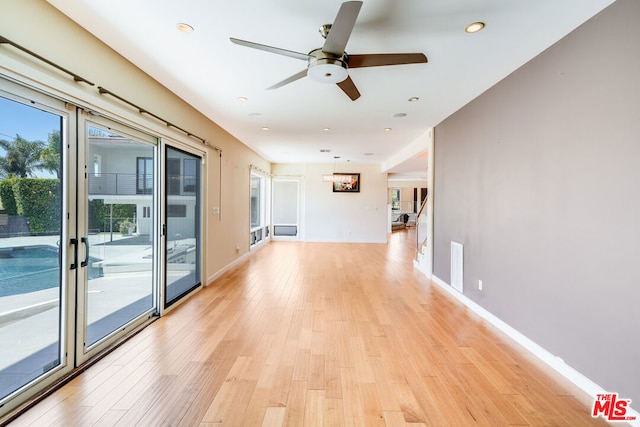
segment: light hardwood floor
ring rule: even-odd
[[[14,421],[10,426],[175,426],[281,426],[359,425],[418,426],[561,426],[606,425],[605,421],[590,418],[590,398],[538,363],[533,356],[488,325],[412,268],[413,245],[412,230],[392,233],[389,244],[352,244],[273,242],[164,317],[158,320]]]

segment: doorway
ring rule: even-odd
[[[301,235],[301,226],[300,222],[301,212],[301,179],[298,177],[274,177],[272,181],[273,183],[273,205],[273,238],[284,240],[299,240]]]

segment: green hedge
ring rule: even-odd
[[[106,232],[110,231],[109,227],[111,211],[111,206],[104,204],[103,200],[99,199],[89,200],[89,230],[99,230],[102,232]],[[113,231],[119,232],[121,223],[127,220],[131,220],[134,216],[136,211],[136,204],[113,204]]]
[[[18,214],[26,217],[29,222],[29,228],[31,233],[59,233],[61,224],[60,180],[56,179],[32,178],[22,178],[13,180],[13,191]]]
[[[9,215],[18,215],[25,216],[29,222],[30,233],[59,233],[61,224],[60,183],[58,179],[29,178],[10,178],[0,181],[0,194],[5,212]],[[110,205],[105,205],[102,200],[97,199],[89,201],[89,229],[97,229],[103,232],[109,231],[109,224],[111,209]],[[113,231],[119,231],[121,223],[134,217],[136,210],[136,204],[114,204],[113,209]]]
[[[3,209],[4,209],[6,214],[11,215],[18,215],[17,208],[13,187],[15,179],[14,178],[11,178],[0,181],[0,198],[2,202]]]

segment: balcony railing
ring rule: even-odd
[[[153,189],[153,175],[136,174],[128,173],[101,173],[97,174],[93,173],[89,175],[89,195],[130,195],[151,194]]]
[[[150,174],[116,173],[91,173],[89,176],[89,195],[139,195],[152,194],[154,177]],[[194,195],[197,187],[196,176],[190,175],[182,176],[169,176],[167,184],[167,194],[172,195]]]

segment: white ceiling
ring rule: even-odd
[[[266,88],[304,69],[307,62],[233,44],[228,37],[233,37],[304,53],[322,46],[324,41],[317,30],[320,25],[332,23],[342,2],[337,0],[48,0],[53,5],[268,160],[281,163],[332,163],[349,161],[353,163],[388,163],[402,152],[415,151],[406,162],[399,162],[390,172],[419,175],[426,173],[424,149],[412,150],[431,128],[604,8],[614,0],[365,0],[346,48],[349,54],[423,52],[428,58],[429,63],[353,69],[348,72],[363,96],[352,102],[336,85],[319,83],[307,77],[273,91]],[[486,22],[486,29],[476,34],[465,34],[464,27],[475,21]],[[188,23],[196,30],[188,34],[177,31],[177,23]],[[420,97],[418,102],[408,102],[409,97]],[[331,153],[321,153],[320,149],[330,149]],[[404,112],[405,118],[393,117]]]

